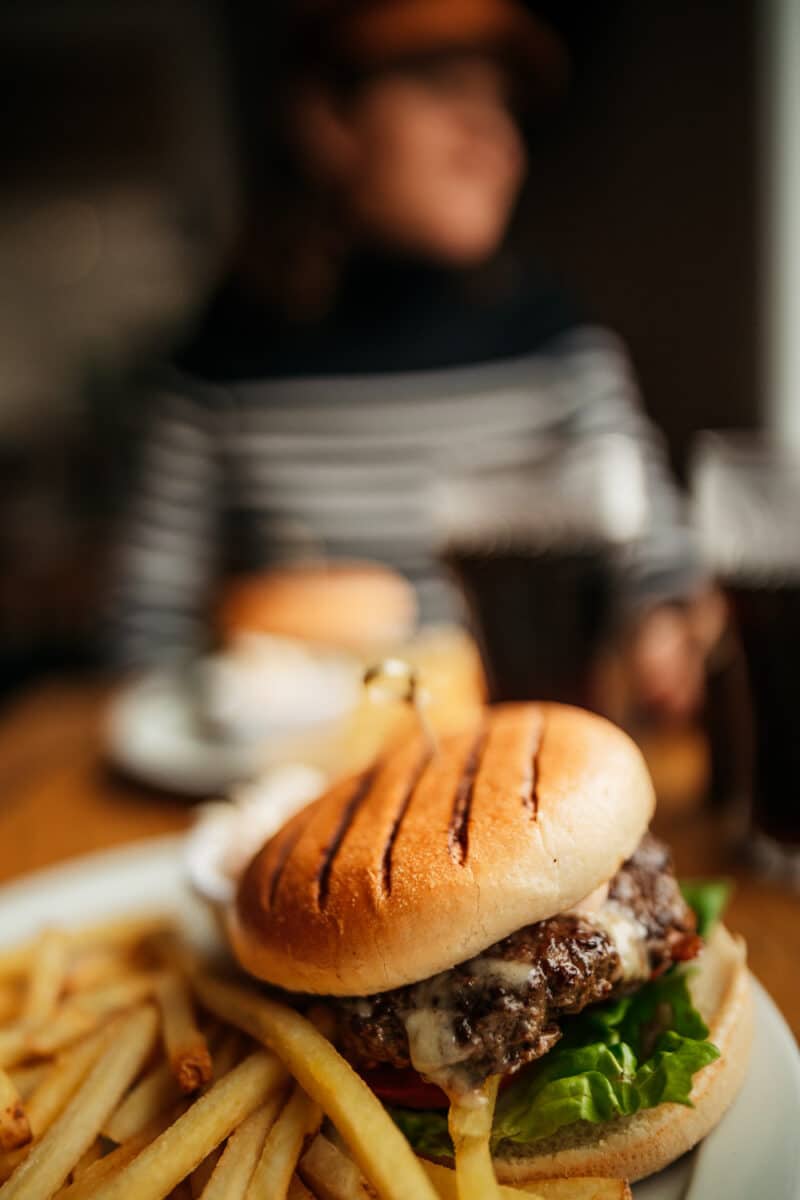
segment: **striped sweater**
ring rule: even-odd
[[[448,471],[514,462],[554,437],[568,444],[614,431],[636,440],[645,466],[652,516],[646,536],[624,563],[624,605],[631,608],[688,594],[702,575],[658,436],[643,413],[625,349],[609,332],[576,319],[561,301],[540,285],[517,285],[508,293],[477,304],[445,275],[403,276],[387,287],[384,272],[382,288],[370,290],[362,279],[333,321],[300,331],[276,328],[251,304],[226,300],[213,310],[180,367],[162,378],[152,408],[120,537],[112,604],[116,659],[138,664],[191,653],[206,643],[208,607],[223,575],[322,551],[331,556],[375,559],[393,566],[415,583],[424,620],[452,619],[460,605],[438,563],[439,537],[433,515],[433,491]]]

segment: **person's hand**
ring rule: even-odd
[[[681,605],[665,604],[654,608],[639,621],[630,638],[625,653],[633,702],[641,709],[669,720],[683,720],[693,715],[702,704],[707,657],[722,634],[726,620],[726,604],[720,592],[709,590]]]

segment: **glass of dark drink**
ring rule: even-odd
[[[592,669],[613,625],[618,557],[642,531],[647,513],[643,466],[637,444],[620,435],[606,435],[573,444],[555,442],[510,462],[452,474],[442,482],[438,507],[444,561],[461,589],[482,655],[491,701],[547,699],[593,707]]]
[[[706,556],[727,596],[746,669],[748,714],[746,754],[750,810],[748,846],[756,865],[775,877],[800,881],[800,715],[796,688],[800,674],[800,450],[778,445],[755,434],[705,434],[698,439],[692,473],[695,516]],[[741,739],[731,729],[730,752],[742,755]]]

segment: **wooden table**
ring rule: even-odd
[[[66,682],[49,684],[26,694],[0,717],[0,882],[74,856],[187,828],[193,817],[190,803],[136,786],[111,772],[102,758],[102,721],[108,686]]]
[[[67,682],[40,687],[24,696],[0,717],[0,883],[30,871],[84,853],[186,828],[192,820],[192,805],[119,779],[104,766],[101,753],[101,722],[107,687]],[[752,969],[775,998],[796,1035],[800,1038],[800,897],[756,880],[730,856],[719,818],[702,807],[702,744],[686,735],[654,739],[645,746],[661,798],[655,828],[673,847],[678,871],[685,875],[731,875],[737,889],[728,915],[728,924],[747,938]]]

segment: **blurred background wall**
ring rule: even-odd
[[[70,0],[70,4],[30,2],[4,8],[1,18],[3,181],[0,211],[0,665],[8,688],[46,663],[80,661],[91,638],[113,484],[124,468],[126,428],[133,428],[139,398],[131,383],[131,366],[169,345],[214,284],[236,228],[241,174],[228,49],[231,5],[218,10],[197,0]],[[601,321],[616,328],[630,344],[649,410],[666,432],[678,468],[695,428],[756,423],[760,410],[758,278],[760,213],[757,161],[757,7],[754,0],[616,0],[584,5],[550,3],[553,19],[568,21],[576,47],[576,82],[567,104],[537,131],[528,201],[522,219],[526,241]]]
[[[220,28],[214,13],[197,0],[70,0],[70,4],[32,2],[3,7],[0,16],[0,134],[4,153],[0,196],[0,679],[7,690],[46,662],[65,666],[80,662],[92,640],[109,517],[138,400],[129,373],[138,360],[166,347],[211,285],[235,225],[238,176]]]
[[[534,157],[529,220],[532,240],[540,256],[585,299],[599,318],[619,331],[628,342],[639,371],[648,408],[667,435],[676,465],[682,468],[689,440],[697,428],[748,425],[759,418],[759,298],[758,79],[761,13],[754,1],[618,0],[580,60],[581,72],[569,104],[542,135]]]

